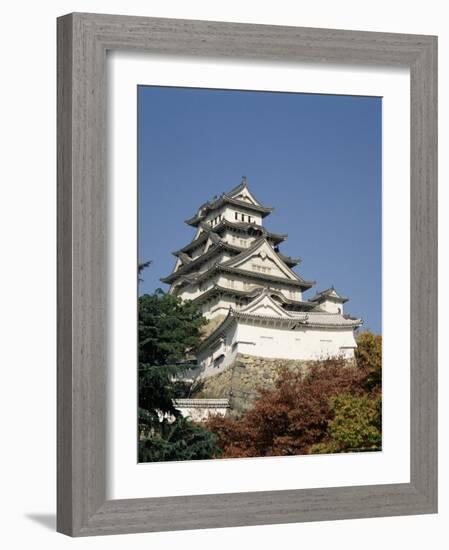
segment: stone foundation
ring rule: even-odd
[[[267,389],[272,388],[278,373],[284,367],[295,371],[304,373],[308,367],[312,366],[316,362],[310,361],[279,359],[270,359],[261,357],[238,354],[234,362],[225,370],[207,378],[198,380],[197,387],[194,391],[192,397],[199,398],[228,398],[230,403],[230,410],[232,414],[237,414],[249,408],[252,402],[258,395],[257,388]]]

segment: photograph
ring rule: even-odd
[[[137,446],[139,463],[382,451],[382,97],[139,85],[137,89],[138,241],[138,366]]]

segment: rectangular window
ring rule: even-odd
[[[241,219],[243,223],[245,221],[245,217],[244,214],[241,214]]]
[[[238,214],[239,213],[235,212],[235,219],[238,220]]]
[[[251,223],[252,221],[252,220],[251,216],[248,216],[248,222]]]

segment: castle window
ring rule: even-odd
[[[235,219],[238,220],[238,214],[239,213],[235,212]]]
[[[248,216],[248,222],[251,223],[252,223],[252,219],[251,216]]]
[[[243,223],[245,220],[245,215],[243,214],[241,214],[241,219]]]

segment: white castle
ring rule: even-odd
[[[174,253],[176,262],[173,272],[160,280],[171,285],[170,293],[197,304],[206,318],[210,320],[208,336],[202,341],[197,352],[199,377],[208,377],[219,373],[231,365],[238,354],[263,357],[309,361],[332,357],[353,358],[356,345],[354,330],[362,324],[362,320],[343,314],[343,304],[347,301],[333,287],[317,293],[309,300],[302,295],[314,285],[314,281],[307,281],[292,270],[301,260],[281,254],[279,245],[288,238],[286,234],[273,233],[264,228],[263,221],[274,209],[262,205],[248,189],[245,176],[237,187],[202,205],[194,216],[184,222],[196,229],[193,241]]]

